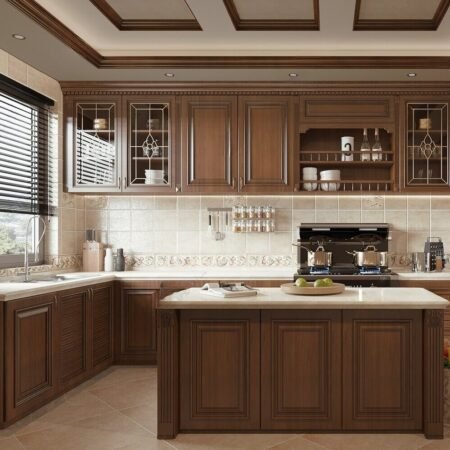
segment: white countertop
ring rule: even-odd
[[[0,301],[6,301],[65,290],[114,280],[146,280],[163,281],[186,280],[232,280],[236,281],[243,280],[280,280],[280,283],[292,280],[295,269],[291,267],[261,268],[219,268],[182,269],[171,269],[163,268],[150,271],[136,271],[85,273],[81,272],[60,274],[68,279],[61,281],[40,281],[28,283],[12,281],[0,281]],[[47,274],[33,273],[31,279],[37,280]]]
[[[346,288],[344,292],[336,295],[316,296],[292,295],[286,294],[279,288],[261,288],[256,296],[233,298],[224,298],[211,296],[197,288],[192,288],[172,294],[161,301],[159,308],[164,309],[445,309],[450,302],[422,288]]]

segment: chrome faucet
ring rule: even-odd
[[[28,243],[28,239],[30,230],[30,226],[33,221],[37,218],[41,221],[43,225],[43,229],[38,241],[33,249],[35,253],[39,246],[43,238],[46,231],[46,224],[44,220],[41,216],[33,215],[28,221],[26,229],[25,243],[24,262],[24,281],[29,283],[30,279],[29,266]]]

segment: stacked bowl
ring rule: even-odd
[[[317,181],[317,168],[315,167],[304,167],[303,170],[303,180],[308,181]],[[307,191],[313,191],[317,189],[318,184],[316,183],[303,183],[303,189]]]
[[[320,180],[323,181],[339,181],[341,177],[340,170],[326,170],[320,172]],[[321,189],[324,191],[335,191],[339,190],[340,186],[340,183],[332,182],[323,182],[325,183],[321,183]]]
[[[163,170],[147,169],[149,170],[145,170],[145,184],[158,185],[165,184],[164,177],[164,170]]]

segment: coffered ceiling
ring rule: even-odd
[[[323,81],[354,80],[405,81],[407,72],[418,72],[418,79],[450,81],[450,15],[447,11],[450,0],[75,0],[0,0],[0,47],[59,80],[164,80],[164,73],[173,72],[176,80],[214,81],[291,80],[288,76],[290,72],[298,74],[294,81]],[[15,33],[24,34],[28,39],[19,42],[11,37]]]

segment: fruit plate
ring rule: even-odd
[[[286,283],[281,285],[282,291],[288,294],[297,295],[330,295],[342,293],[345,289],[345,285],[341,283],[335,283],[331,286],[325,287],[314,287],[314,283],[309,282],[307,287],[299,287],[292,283]]]

